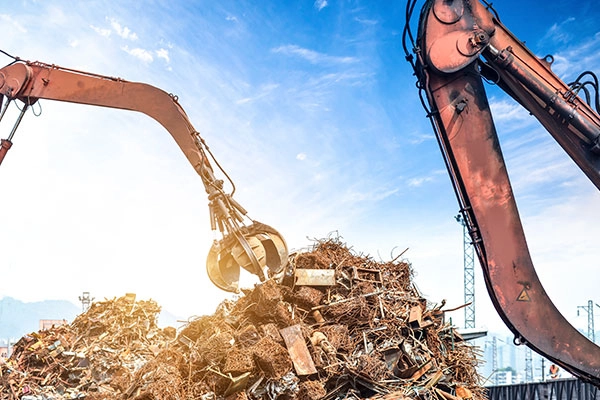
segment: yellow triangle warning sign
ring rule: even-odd
[[[531,300],[529,295],[526,289],[523,289],[519,295],[517,299],[517,301],[523,301],[527,302]]]

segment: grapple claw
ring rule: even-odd
[[[255,221],[251,225],[242,227],[239,231],[228,235],[222,239],[214,242],[208,254],[207,261],[207,272],[210,279],[215,285],[223,290],[236,293],[240,292],[240,267],[257,276],[262,282],[280,273],[286,267],[288,260],[288,248],[283,238],[275,229]]]

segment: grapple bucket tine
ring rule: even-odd
[[[275,276],[285,269],[288,262],[288,249],[283,237],[274,229],[257,221],[248,226],[245,226],[238,232],[226,236],[222,239],[213,243],[207,258],[207,272],[210,279],[216,286],[223,290],[236,293],[240,292],[240,276],[241,268],[257,276],[262,281]]]

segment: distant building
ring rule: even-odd
[[[12,349],[17,340],[13,339],[10,339],[8,340],[4,340],[0,341],[0,359],[4,358],[8,358],[11,354],[12,353]]]
[[[48,330],[52,328],[52,327],[56,327],[64,325],[68,325],[68,324],[67,320],[63,319],[62,320],[44,319],[40,319],[39,322],[39,329],[40,331],[44,330]]]
[[[501,370],[496,372],[497,375],[498,385],[509,385],[514,383],[513,380],[513,375],[512,371],[508,370]]]

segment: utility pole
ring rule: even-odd
[[[79,300],[81,301],[82,305],[82,312],[85,312],[89,309],[91,302],[95,299],[93,298],[94,297],[90,298],[90,292],[83,292],[82,296],[79,296]]]
[[[545,360],[542,356],[541,361],[541,381],[544,382],[545,382]]]
[[[467,305],[464,309],[465,319],[464,317],[464,328],[475,328],[475,294],[474,271],[474,249],[471,237],[470,236],[467,224],[461,213],[454,217],[463,227],[463,248],[464,270],[464,301]]]
[[[587,306],[578,306],[577,314],[579,317],[579,309],[583,309],[587,313],[588,321],[587,335],[588,339],[595,343],[595,339],[594,316],[594,308],[593,310],[594,302],[591,300],[589,300]],[[596,306],[600,307],[600,305],[596,304]]]

